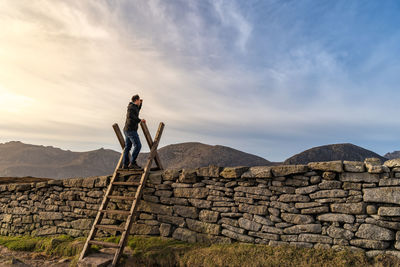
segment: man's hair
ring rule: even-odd
[[[139,99],[140,99],[139,94],[138,96],[137,94],[132,97],[132,102],[134,102]]]

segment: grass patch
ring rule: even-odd
[[[134,236],[129,238],[127,246],[132,250],[132,256],[125,260],[124,266],[227,266],[246,266],[250,267],[261,266],[294,266],[298,267],[309,266],[337,267],[358,266],[374,267],[393,266],[400,266],[400,258],[388,255],[380,255],[372,259],[368,258],[361,252],[356,252],[346,249],[339,251],[328,249],[315,249],[297,248],[289,246],[277,247],[239,243],[224,245],[191,244],[167,238]],[[36,237],[24,236],[10,237],[0,236],[0,244],[12,250],[39,252],[52,256],[68,257],[72,258],[72,266],[75,265],[86,238],[74,238],[63,235],[54,237]],[[121,237],[102,238],[103,241],[118,243]],[[93,249],[98,250],[99,246]]]

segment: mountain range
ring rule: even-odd
[[[348,143],[343,144],[334,144],[321,146],[312,148],[295,155],[285,160],[284,164],[306,164],[310,162],[321,161],[347,160],[350,161],[363,161],[367,158],[379,158],[383,162],[387,160],[387,158],[381,156],[376,153],[358,146]]]
[[[50,146],[44,146],[27,144],[17,141],[0,144],[0,177],[27,177],[25,176],[56,178],[83,177],[103,175],[111,175],[120,156],[120,152],[103,148],[96,150],[84,152],[74,152]],[[168,145],[159,149],[158,153],[165,168],[171,169],[194,168],[211,165],[224,166],[267,166],[279,164],[304,164],[315,161],[347,160],[362,161],[366,158],[377,157],[383,162],[388,159],[400,157],[400,151],[389,153],[383,157],[371,151],[352,144],[335,144],[316,147],[307,150],[293,156],[282,162],[271,162],[261,157],[240,151],[229,147],[218,145],[209,145],[195,142]],[[140,153],[138,159],[139,165],[144,166],[148,153]]]
[[[120,152],[103,148],[96,150],[85,152],[73,152],[68,150],[64,150],[50,146],[45,146],[26,144],[16,141],[0,144],[0,177],[20,177],[25,176],[58,178],[95,176],[112,174],[118,161],[120,156]],[[271,163],[263,158],[224,146],[214,146],[197,143],[181,143],[163,147],[158,150],[159,155],[165,168],[175,168],[177,169],[207,166],[212,164],[222,166],[231,166],[270,165]],[[144,167],[148,153],[140,153],[138,159],[138,163]]]

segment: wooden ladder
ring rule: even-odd
[[[142,129],[151,150],[150,151],[144,170],[124,170],[120,169],[122,163],[124,150],[123,151],[113,174],[109,185],[104,196],[101,204],[80,256],[79,261],[83,260],[87,255],[91,246],[94,245],[116,249],[111,266],[117,266],[119,260],[122,254],[127,242],[132,225],[136,217],[136,213],[138,205],[142,196],[143,191],[152,166],[153,159],[155,159],[158,169],[163,169],[157,153],[157,148],[159,144],[164,127],[164,123],[160,123],[155,138],[153,142],[145,123],[141,123]],[[114,243],[95,240],[96,233],[99,230],[118,231],[122,233],[120,240],[118,244]],[[123,216],[127,216],[124,227],[113,225],[102,225],[101,222],[105,214],[114,214]],[[125,210],[117,210],[107,209],[110,199],[133,201],[129,211]],[[112,195],[113,190],[118,186],[137,186],[135,196],[118,196]],[[117,178],[124,173],[137,174],[141,174],[140,182],[125,182],[117,181]],[[125,143],[121,133],[117,124],[114,124],[113,127],[116,133],[122,147],[124,147]]]

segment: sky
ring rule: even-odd
[[[133,95],[138,93],[144,101],[140,116],[146,120],[153,137],[161,120],[166,124],[160,146],[184,142],[200,142],[213,145],[224,145],[263,157],[272,161],[281,161],[310,147],[338,143],[352,143],[381,154],[400,149],[400,89],[400,1],[334,0],[245,0],[113,0],[73,0],[69,1],[51,0],[0,0],[0,143],[16,140],[33,144],[49,145],[75,151],[95,150],[102,147],[121,151],[111,126],[115,121],[123,128],[128,103]],[[143,151],[150,150],[144,144]]]

